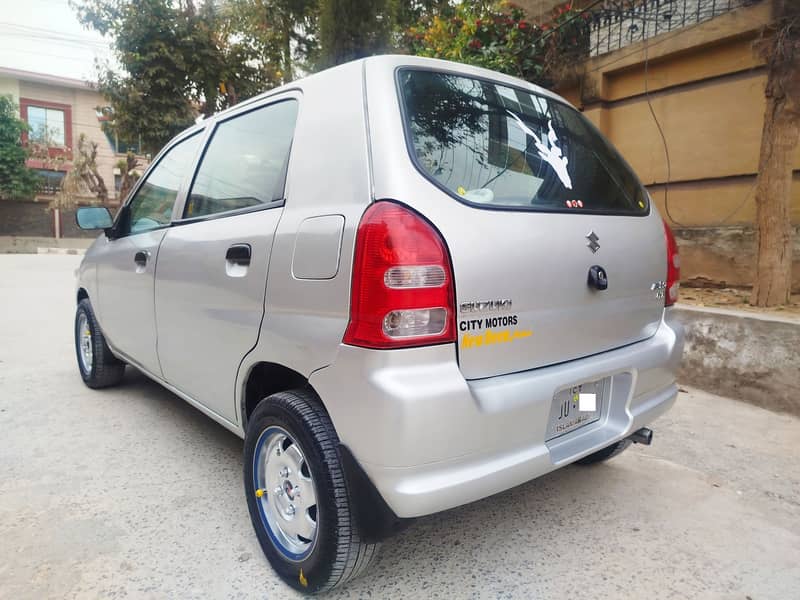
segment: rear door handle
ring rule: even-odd
[[[144,266],[146,265],[149,253],[144,251],[137,251],[134,257],[134,261],[137,265]]]
[[[251,259],[251,246],[248,244],[234,244],[228,248],[226,255],[226,260],[235,265],[246,266],[250,265]]]

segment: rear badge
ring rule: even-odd
[[[466,302],[460,303],[459,308],[461,313],[472,313],[492,311],[499,311],[510,310],[512,307],[512,299],[495,299],[491,300]]]
[[[598,242],[599,238],[596,233],[592,230],[585,236],[588,241],[587,246],[594,254],[599,250],[600,246]]]
[[[665,298],[665,294],[667,286],[666,281],[661,280],[655,282],[651,284],[650,288],[655,294],[656,299],[662,300]]]

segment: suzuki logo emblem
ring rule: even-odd
[[[592,253],[596,253],[600,247],[598,242],[599,238],[594,231],[591,231],[585,236],[588,241],[587,246],[592,252]]]

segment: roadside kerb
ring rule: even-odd
[[[745,401],[764,408],[800,415],[800,317],[691,306],[678,304],[675,309],[686,330],[686,341],[683,359],[679,375],[679,381],[714,393]]]

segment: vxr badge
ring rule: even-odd
[[[599,238],[592,229],[585,237],[588,239],[587,247],[593,252],[591,253],[596,253],[600,247],[598,242]]]

